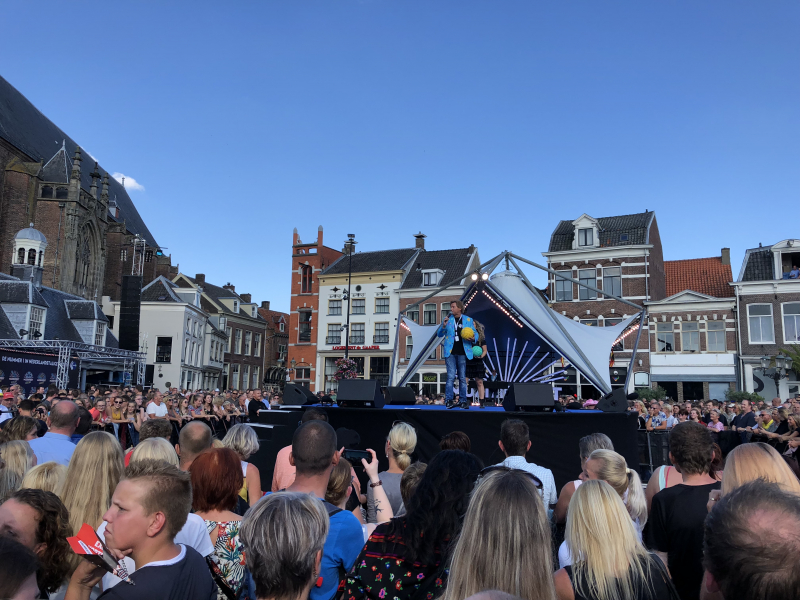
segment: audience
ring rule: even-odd
[[[290,462],[289,457],[291,453],[292,445],[281,448],[276,457],[271,488],[271,492],[275,492],[286,489],[293,484],[295,473],[295,469]],[[328,417],[326,411],[320,408],[310,408],[305,410],[300,421],[301,425],[309,421],[315,420],[328,421]]]
[[[594,433],[580,438],[579,445],[579,449],[581,472],[578,480],[571,481],[565,484],[560,493],[555,507],[553,512],[556,523],[564,523],[566,520],[567,510],[571,497],[583,481],[583,471],[585,463],[593,451],[599,449],[614,450],[613,444],[609,437],[602,433]]]
[[[139,443],[131,454],[129,464],[133,464],[142,460],[159,460],[164,461],[176,467],[180,466],[179,459],[173,446],[165,438],[156,437],[154,438],[149,438],[144,441]]]
[[[550,533],[546,512],[537,488],[530,474],[521,469],[492,470],[480,479],[472,493],[461,531],[453,548],[446,590],[441,600],[463,600],[472,595],[488,589],[502,591],[527,600],[551,600],[555,599]]]
[[[461,431],[454,431],[442,437],[439,444],[440,450],[461,450],[465,452],[471,452],[471,441],[468,435]]]
[[[267,496],[248,512],[241,525],[240,534],[243,543],[247,549],[246,562],[255,584],[255,595],[258,600],[307,600],[320,572],[324,545],[329,535],[329,519],[323,504],[307,494],[287,492]]]
[[[49,417],[49,430],[43,437],[32,440],[30,443],[39,463],[54,461],[64,465],[68,465],[76,446],[70,439],[79,424],[79,407],[74,402],[65,400],[60,402],[51,409]]]
[[[172,434],[172,425],[167,419],[149,419],[142,424],[140,431],[140,443],[148,439],[155,438],[162,438],[169,441]],[[130,447],[124,457],[125,468],[129,465],[135,447]]]
[[[498,444],[506,457],[504,461],[498,464],[506,467],[528,471],[539,479],[542,485],[540,491],[549,519],[557,502],[555,481],[551,470],[532,463],[527,462],[525,456],[531,446],[528,426],[525,422],[517,419],[506,419],[501,426],[501,438]]]
[[[37,577],[39,589],[46,593],[52,593],[62,585],[70,570],[69,558],[72,553],[66,538],[72,535],[67,509],[55,494],[41,490],[23,489],[16,492],[0,506],[0,537],[11,537],[36,554],[39,562]]]
[[[236,424],[231,427],[222,441],[224,445],[232,450],[238,455],[243,476],[243,483],[238,495],[251,506],[255,505],[262,497],[261,479],[259,469],[254,465],[246,461],[253,455],[257,453],[260,447],[257,434],[252,427],[246,424]]]
[[[407,423],[401,422],[396,422],[391,429],[385,442],[385,453],[389,463],[389,470],[378,473],[378,479],[382,482],[384,491],[389,500],[393,515],[401,516],[405,511],[400,491],[400,483],[403,472],[411,465],[411,455],[415,450],[417,442],[417,435],[415,429]],[[378,518],[376,511],[374,488],[370,486],[367,489],[367,523],[376,523],[383,520]]]
[[[4,468],[0,469],[0,502],[4,501],[12,494],[20,488],[25,474],[37,464],[37,459],[28,442],[20,440],[14,440],[0,446],[0,459],[4,463]]]
[[[199,454],[212,447],[212,433],[210,427],[205,423],[201,421],[192,421],[184,426],[181,430],[179,436],[179,443],[176,445],[175,450],[180,458],[180,468],[184,471],[188,471],[192,463]]]
[[[557,571],[553,577],[558,600],[572,600],[580,598],[588,600],[659,600],[671,598],[669,579],[663,567],[658,564],[659,559],[650,555],[642,544],[639,534],[616,489],[603,480],[587,480],[576,490],[568,510],[566,533],[566,541],[570,549],[570,564]]]
[[[462,451],[447,450],[437,454],[428,465],[423,476],[406,509],[406,514],[376,528],[358,557],[354,570],[348,574],[345,597],[349,600],[383,600],[387,597],[405,600],[415,597],[426,598],[440,595],[447,579],[446,566],[449,558],[448,553],[452,540],[458,533],[469,502],[469,497],[482,466],[478,458]]]
[[[400,486],[401,495],[404,506],[408,506],[413,495],[421,481],[428,464],[417,461],[413,463],[405,470],[401,479]]]
[[[669,458],[683,478],[682,483],[662,490],[653,497],[650,519],[648,546],[655,551],[667,566],[680,597],[684,600],[696,600],[699,596],[700,585],[703,577],[702,561],[703,523],[707,514],[707,506],[710,492],[721,485],[709,473],[714,454],[713,440],[707,427],[703,424],[686,422],[678,425],[671,431],[669,445]]]
[[[800,482],[795,475],[775,449],[765,443],[750,443],[737,446],[727,455],[722,479],[721,492],[722,497],[748,482],[758,480],[778,484],[784,491],[800,494]]]
[[[0,431],[0,445],[12,441],[19,440],[28,442],[38,438],[38,424],[36,419],[26,416],[17,416],[5,422],[3,427]]]
[[[52,461],[35,466],[27,472],[23,478],[20,489],[38,489],[54,493],[60,497],[65,483],[67,471],[67,467]]]
[[[36,554],[19,542],[9,537],[0,537],[0,598],[16,600],[33,600],[40,597],[36,575],[39,565]]]

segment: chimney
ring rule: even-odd
[[[414,235],[415,241],[415,247],[418,249],[424,250],[425,248],[425,241],[426,235],[421,232],[418,232],[420,233]]]
[[[252,301],[252,297],[250,293],[244,294],[245,293],[241,294],[240,295],[240,296],[245,304],[250,304]]]
[[[235,292],[235,286],[229,282],[224,285],[223,288],[232,292]]]
[[[205,274],[199,273],[195,275],[195,279],[197,283],[202,284],[206,283],[205,282]]]
[[[721,261],[723,265],[729,265],[731,264],[730,259],[730,248],[722,248],[721,251]]]
[[[266,310],[270,310],[270,301],[262,301],[261,304],[261,308]]]

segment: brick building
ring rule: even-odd
[[[651,381],[666,390],[669,398],[680,400],[724,400],[725,391],[736,384],[736,323],[735,302],[730,285],[732,279],[729,248],[723,248],[720,257],[670,261],[665,262],[667,298],[646,302],[649,318]]]
[[[788,239],[770,246],[747,249],[737,281],[732,284],[736,299],[736,309],[738,317],[738,331],[740,384],[744,390],[758,393],[768,399],[778,395],[785,399],[800,392],[800,365],[795,364],[793,370],[788,372],[788,377],[780,379],[777,386],[769,375],[774,374],[774,369],[769,369],[766,374],[760,366],[761,356],[775,357],[781,349],[798,349],[800,342],[800,279],[789,279],[789,273],[793,267],[800,266],[800,239]]]
[[[290,379],[315,390],[318,329],[315,324],[319,316],[319,275],[321,271],[341,257],[344,253],[323,245],[323,228],[319,225],[317,240],[312,243],[303,243],[299,237],[296,227],[293,233],[290,313],[289,317],[287,367],[293,366],[293,372],[289,375]]]
[[[660,300],[666,296],[666,282],[662,246],[656,219],[652,211],[637,214],[600,218],[594,218],[586,214],[573,221],[561,220],[551,236],[548,251],[543,254],[550,269],[561,272],[566,276],[640,305],[647,301]],[[636,312],[633,307],[549,274],[548,293],[553,309],[588,326],[612,326]],[[637,331],[633,331],[614,348],[609,364],[612,387],[623,386],[629,369],[633,369],[629,386],[649,386],[649,336],[642,335],[638,348],[635,363],[630,365]],[[600,392],[571,367],[561,387],[564,393],[575,394],[584,399],[599,398]]]
[[[258,311],[261,317],[266,321],[266,331],[263,372],[264,376],[263,380],[266,385],[275,388],[282,388],[285,380],[285,367],[288,348],[289,335],[288,330],[289,314],[277,311],[271,310],[269,301],[263,301]]]

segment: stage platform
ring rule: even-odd
[[[528,460],[552,470],[558,489],[581,473],[577,445],[582,436],[601,431],[610,437],[617,452],[624,456],[631,468],[639,467],[636,414],[599,412],[593,410],[556,413],[509,413],[499,407],[446,410],[443,406],[416,406],[387,406],[382,409],[323,407],[342,444],[355,449],[373,448],[379,457],[381,470],[389,469],[384,450],[386,437],[394,422],[400,419],[414,426],[418,435],[418,443],[413,459],[428,462],[439,450],[439,442],[442,436],[457,429],[464,432],[471,438],[472,450],[487,466],[503,461],[504,456],[498,445],[501,424],[507,418],[518,418],[526,422],[530,428],[532,445],[527,455]],[[250,459],[260,470],[263,490],[270,490],[275,458],[280,449],[289,444],[306,406],[261,412],[257,423],[251,423],[257,431],[261,444],[259,452]],[[363,469],[356,472],[363,478]]]

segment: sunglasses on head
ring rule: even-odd
[[[518,472],[530,477],[537,489],[543,489],[543,484],[539,478],[527,471],[520,469],[516,469],[501,465],[494,465],[482,469],[479,474],[479,478],[487,475],[492,472],[498,471],[503,472]]]

